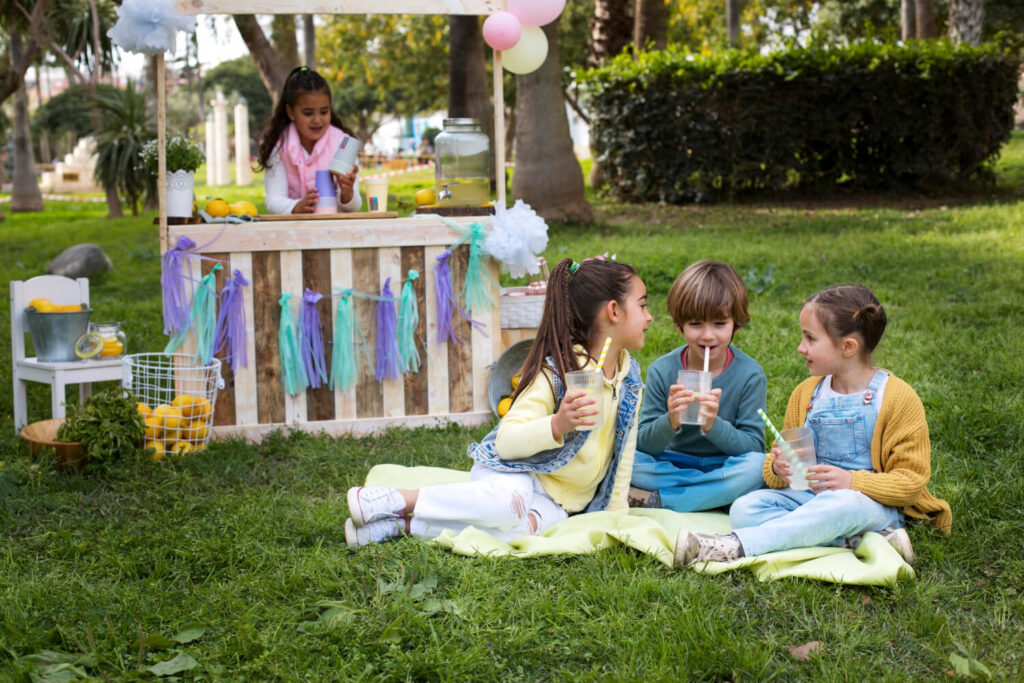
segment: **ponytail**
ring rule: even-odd
[[[570,259],[563,259],[552,269],[547,285],[546,299],[538,331],[521,371],[520,381],[512,396],[513,401],[532,383],[545,365],[547,358],[551,358],[558,375],[564,379],[566,373],[581,369],[582,365],[574,347],[588,348],[589,338],[597,313],[611,300],[624,304],[633,278],[638,274],[632,266],[611,261],[590,259],[578,264]]]

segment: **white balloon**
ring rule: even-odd
[[[502,64],[505,69],[514,74],[528,74],[538,69],[546,59],[548,51],[548,42],[543,30],[539,27],[533,26],[523,26],[519,42],[512,48],[502,52]]]

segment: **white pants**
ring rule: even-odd
[[[457,533],[470,526],[482,530],[503,541],[507,541],[542,532],[554,524],[567,518],[567,513],[545,493],[538,479],[533,474],[499,472],[478,464],[473,465],[469,482],[429,486],[420,489],[411,520],[410,533],[415,536],[432,538],[449,529]]]

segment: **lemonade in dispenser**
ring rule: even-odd
[[[444,120],[443,129],[437,136],[434,143],[436,156],[435,179],[437,202],[439,206],[482,206],[491,202],[490,184],[491,156],[488,136],[482,131],[479,120],[470,118],[450,118]]]

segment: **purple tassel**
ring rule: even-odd
[[[391,278],[387,277],[381,292],[382,299],[376,305],[377,330],[376,349],[376,370],[375,377],[377,381],[399,379],[402,375],[400,359],[401,357],[397,342],[396,333],[397,316],[395,310],[394,299],[389,285]]]
[[[327,381],[326,361],[325,350],[317,303],[324,295],[306,288],[303,297],[300,313],[300,340],[302,360],[310,386],[315,389]]]
[[[229,363],[236,373],[240,367],[247,367],[247,334],[243,287],[249,286],[250,282],[244,277],[240,270],[235,269],[232,277],[228,278],[220,294],[220,307],[216,328],[215,348],[217,352],[225,350],[225,362]]]
[[[183,276],[182,263],[187,252],[197,246],[195,242],[186,236],[179,236],[176,246],[170,249],[163,255],[162,260],[161,284],[163,303],[164,334],[171,336],[182,333],[189,327],[189,312],[190,304],[183,288]],[[188,278],[192,280],[191,264],[188,262]]]
[[[484,324],[472,318],[459,307],[453,291],[452,276],[449,261],[451,250],[445,250],[436,259],[438,263],[434,266],[435,280],[435,295],[437,307],[437,323],[438,327],[437,342],[439,344],[449,341],[462,344],[463,340],[459,339],[455,333],[452,323],[455,313],[459,315],[485,336],[488,336]]]

